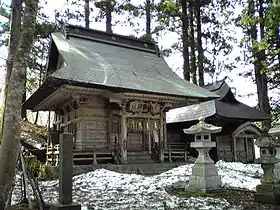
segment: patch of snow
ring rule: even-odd
[[[186,198],[173,195],[166,192],[165,188],[177,183],[188,183],[189,178],[193,164],[187,164],[170,170],[159,175],[151,176],[146,176],[134,174],[124,174],[111,171],[104,169],[100,169],[79,175],[73,177],[73,198],[74,202],[82,204],[83,210],[92,209],[180,209],[223,209],[227,208],[238,209],[233,207],[224,199],[204,197],[194,197]],[[236,163],[228,163],[220,161],[216,164],[218,171],[222,178],[222,182],[225,187],[244,188],[252,190],[260,183],[260,177],[262,173],[261,165]],[[50,203],[56,203],[58,198],[58,180],[40,182],[40,186],[45,202]],[[18,188],[14,193],[19,192]]]
[[[44,149],[43,145],[40,143],[39,143],[35,140],[34,139],[29,133],[22,131],[21,133],[21,137],[25,142],[25,143],[29,144],[35,148],[40,150]]]
[[[245,164],[237,162],[230,162],[218,161],[216,165],[218,168],[218,174],[221,175],[222,179],[223,186],[225,187],[238,188],[242,188],[250,190],[255,190],[256,186],[260,184],[260,178],[263,173],[263,169],[262,171],[260,164]]]

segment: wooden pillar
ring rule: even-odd
[[[167,130],[166,117],[166,113],[162,114],[164,115],[163,120],[163,124],[164,124],[163,128],[164,132],[164,148],[166,151],[167,147],[167,138],[168,138],[167,134]]]
[[[160,152],[159,156],[160,154],[159,160],[160,162],[164,162],[164,146],[163,148],[164,140],[164,125],[163,114],[161,111],[160,118],[160,137],[159,146]]]
[[[152,127],[150,123],[150,119],[149,117],[147,121],[148,125],[148,130],[147,128],[148,134],[148,144],[149,154],[153,153],[152,152],[152,148],[151,150],[152,147],[151,142],[151,127]]]
[[[127,125],[126,121],[127,117],[125,116],[125,112],[122,112],[121,115],[121,127],[120,144],[121,161],[122,164],[126,163],[127,159]]]
[[[234,136],[233,141],[233,150],[234,162],[238,161],[237,160],[237,156],[236,147],[236,139]]]
[[[86,122],[85,118],[82,118],[81,121],[81,140],[79,146],[78,150],[79,149],[81,150],[84,149],[85,145],[86,133]]]
[[[244,138],[245,142],[245,160],[247,164],[248,162],[248,149],[249,151],[248,146],[248,138],[246,137]]]
[[[112,116],[110,112],[110,110],[109,110],[107,122],[107,145],[110,150],[112,150],[111,145],[112,147],[111,136],[112,127],[111,129],[112,120],[111,122]]]
[[[255,141],[254,137],[251,139],[252,143],[253,157],[253,158],[254,163],[256,158],[255,153],[255,142],[253,141]]]

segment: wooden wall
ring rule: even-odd
[[[229,134],[225,135],[222,135],[218,136],[217,134],[216,138],[217,148],[217,152],[218,160],[222,160],[229,161],[229,162],[233,161],[234,157],[233,150],[233,139],[231,135]]]
[[[96,96],[91,96],[90,98],[89,96],[87,103],[83,104],[77,109],[78,115],[81,119],[83,124],[82,128],[83,138],[83,146],[90,149],[94,145],[97,150],[100,149],[106,149],[108,146],[108,127],[109,115],[108,117],[109,111],[109,102],[105,98]]]
[[[62,131],[70,132],[73,133],[75,141],[75,148],[84,150],[93,148],[105,150],[108,146],[108,131],[109,115],[108,117],[109,109],[108,100],[102,97],[95,96],[91,96],[80,101],[76,108],[64,113],[62,116],[62,124],[63,125]]]

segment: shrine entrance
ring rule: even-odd
[[[151,152],[154,143],[159,141],[159,120],[151,120],[147,118],[128,118],[127,121],[127,151],[130,152],[134,152],[147,151]]]

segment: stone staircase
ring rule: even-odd
[[[183,164],[175,163],[150,163],[148,164],[131,164],[127,165],[128,169],[131,169],[126,172],[123,173],[132,173],[144,175],[148,176],[160,174],[169,170],[173,168],[175,168]]]
[[[127,164],[141,164],[156,163],[156,161],[151,158],[151,154],[148,153],[150,152],[127,152]]]

